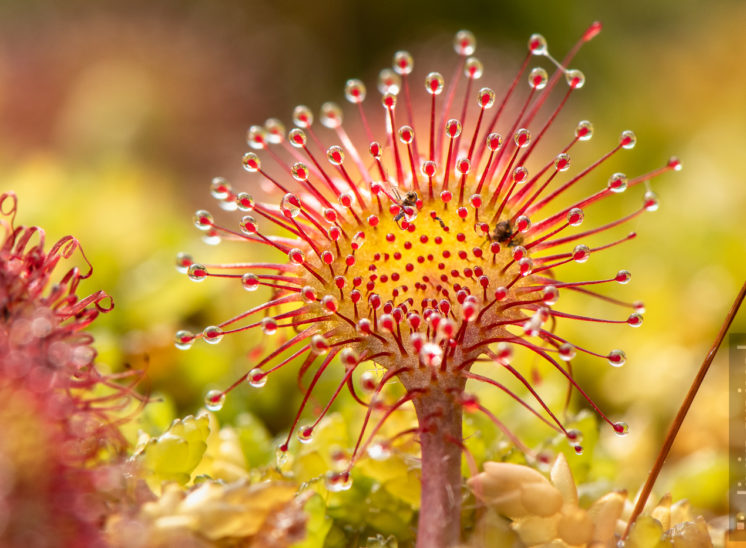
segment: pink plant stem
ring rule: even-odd
[[[414,403],[421,430],[420,436],[422,472],[421,483],[421,504],[416,547],[421,548],[450,548],[458,544],[460,535],[461,491],[462,478],[461,469],[461,447],[451,440],[462,440],[462,407],[451,394],[434,387],[424,395],[415,399]]]

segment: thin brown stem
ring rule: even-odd
[[[633,524],[642,511],[652,490],[653,486],[668,455],[681,426],[720,346],[730,326],[746,295],[746,283],[743,284],[716,338],[706,356],[679,410],[670,427],[660,451],[651,469],[628,522],[627,528],[622,536],[622,541],[626,538]]]

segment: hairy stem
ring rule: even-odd
[[[421,503],[418,527],[417,548],[451,548],[459,542],[460,531],[461,493],[462,477],[461,468],[462,408],[450,393],[436,389],[432,389],[414,402],[421,430],[420,436],[422,469],[421,488]]]

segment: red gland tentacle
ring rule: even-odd
[[[446,124],[451,106],[454,98],[457,87],[464,72],[464,68],[466,61],[466,56],[461,56],[459,63],[456,67],[453,75],[450,80],[446,94],[446,99],[443,105],[440,120],[439,128],[444,128]],[[440,161],[442,159],[443,147],[443,133],[439,131],[437,145],[438,155],[436,161]]]
[[[502,391],[544,423],[550,428],[556,431],[560,431],[561,425],[557,419],[552,415],[555,421],[557,421],[557,425],[553,424],[519,396],[514,392],[494,379],[477,374],[468,372],[463,372],[464,377],[496,387]],[[536,398],[540,403],[548,412],[551,416],[551,412],[546,408],[544,403],[537,395]]]
[[[566,104],[571,94],[575,88],[570,86],[564,96],[547,121],[529,145],[529,146],[519,160],[519,165],[525,165],[527,160],[542,138],[554,122],[559,114]],[[528,125],[534,117],[530,114],[524,122],[524,125]]]
[[[547,206],[552,201],[576,183],[583,179],[623,147],[620,143],[570,180],[559,188],[543,199],[529,208],[528,213],[529,215]],[[604,197],[611,192],[605,188],[602,192]],[[583,205],[579,205],[575,207],[583,207]]]
[[[603,420],[613,427],[615,423],[609,419],[587,393],[581,388],[570,374],[543,350],[518,339],[515,344],[521,344],[546,360],[565,376],[572,385],[591,406],[602,419]]]
[[[339,353],[339,349],[334,349],[329,352],[317,370],[308,387],[304,392],[304,396],[290,428],[288,435],[285,441],[284,446],[288,445],[295,429],[300,419],[302,413],[311,395],[314,388],[321,376],[332,361],[335,356]]]
[[[487,134],[492,133],[509,100],[526,70],[533,56],[532,52],[530,50],[524,59],[520,68],[502,100],[498,109],[489,124],[485,132]],[[487,145],[484,141],[477,155],[478,161],[482,158]]]

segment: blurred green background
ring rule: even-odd
[[[302,102],[316,111],[324,100],[342,101],[343,82],[352,76],[364,79],[374,97],[373,81],[398,48],[414,53],[417,79],[428,70],[452,71],[451,37],[461,27],[474,31],[486,73],[481,83],[502,91],[507,86],[495,74],[513,74],[523,56],[529,34],[544,33],[554,54],[560,58],[593,20],[602,20],[605,30],[573,62],[589,79],[558,122],[572,128],[583,117],[595,123],[596,135],[590,146],[599,156],[624,128],[636,131],[639,145],[615,163],[631,176],[662,165],[671,154],[680,156],[685,169],[654,182],[662,208],[633,222],[639,238],[582,267],[584,279],[630,268],[634,280],[617,295],[646,302],[645,326],[639,330],[611,327],[589,333],[569,324],[560,328],[570,339],[599,349],[624,348],[630,360],[620,371],[578,359],[576,370],[585,387],[616,417],[624,417],[632,432],[623,440],[603,432],[602,444],[620,463],[615,485],[636,490],[746,271],[746,172],[743,155],[746,144],[746,42],[739,38],[746,18],[746,3],[741,1],[515,2],[348,2],[258,2],[139,1],[119,2],[0,1],[0,189],[19,193],[21,223],[43,225],[52,239],[71,233],[79,238],[96,271],[83,290],[104,289],[114,296],[117,308],[95,327],[102,360],[112,366],[148,364],[150,388],[156,393],[168,393],[177,414],[197,411],[208,385],[224,386],[247,368],[252,337],[232,338],[214,348],[198,345],[186,354],[172,348],[173,333],[184,326],[199,329],[247,309],[257,298],[217,279],[196,286],[173,269],[175,253],[187,250],[208,262],[249,260],[257,250],[227,245],[207,249],[190,223],[192,212],[199,207],[217,210],[207,188],[213,175],[224,175],[237,186],[247,181],[240,165],[247,127],[275,115],[288,123],[293,106]],[[727,352],[721,352],[684,426],[656,492],[670,490],[714,514],[726,512],[728,428]],[[233,406],[251,406],[275,433],[285,428],[293,410],[286,398],[298,398],[291,370],[274,390],[236,396]],[[607,206],[609,219],[638,206],[640,192],[630,192]],[[746,332],[746,312],[740,312],[732,331]]]

